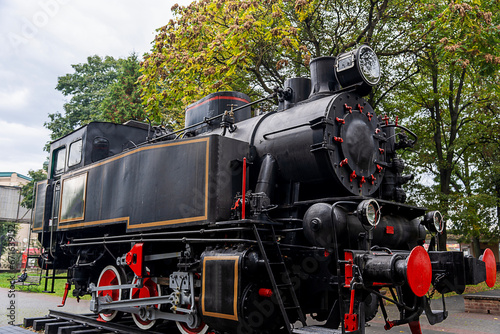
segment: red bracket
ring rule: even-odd
[[[369,120],[370,122],[373,116],[373,114],[368,112],[367,115],[367,116]]]
[[[386,115],[385,114],[383,118],[381,118],[384,122],[385,120],[386,127],[388,125],[389,121],[389,117]]]
[[[354,304],[355,290],[351,288],[350,309],[349,314],[345,314],[344,317],[344,327],[346,331],[351,331],[349,332],[357,331],[359,327],[358,319],[358,315],[353,313],[354,309]]]
[[[396,116],[395,125],[398,126],[398,116]]]
[[[379,150],[380,154],[384,154],[385,150],[381,148],[379,148]]]
[[[344,327],[346,331],[353,332],[358,330],[358,315],[356,314],[345,314],[344,317]]]
[[[350,284],[353,278],[353,256],[352,252],[346,252],[348,251],[344,252],[344,257],[346,262],[345,265],[345,287],[350,287]]]
[[[359,183],[359,187],[362,188],[363,184],[366,183],[366,180],[364,176],[362,176]]]
[[[374,177],[373,173],[370,177],[370,181],[372,185],[375,183],[376,179],[376,177]]]
[[[379,134],[381,131],[378,127],[375,131],[375,134]]]
[[[339,165],[341,166],[339,167],[342,167],[347,164],[348,164],[348,160],[346,157],[345,159],[341,161]]]
[[[345,124],[345,119],[344,119],[337,117],[336,116],[336,121],[341,124]]]
[[[57,307],[61,307],[65,306],[66,301],[69,290],[71,288],[71,284],[68,282],[65,283],[65,288],[63,297],[62,302],[59,306],[58,304]]]
[[[348,104],[344,104],[344,106],[345,110],[349,112],[350,113],[352,113],[352,107],[347,105]]]
[[[234,205],[231,209],[232,210],[236,210],[240,205],[241,199],[237,199]]]
[[[264,288],[260,288],[258,292],[259,296],[265,297],[268,298],[272,297],[273,293],[271,289]]]
[[[352,182],[357,176],[355,170],[353,170],[353,171],[350,175],[350,182]]]
[[[382,172],[383,168],[383,167],[377,164],[376,167],[379,173]]]
[[[343,143],[343,139],[340,137],[333,137],[334,141],[341,143]]]
[[[143,278],[143,243],[136,243],[132,248],[126,255],[126,263],[131,269],[139,278]]]
[[[384,328],[386,330],[389,330],[395,326],[394,322],[390,321],[386,321],[386,325],[385,323]]]
[[[363,113],[363,111],[364,107],[359,104],[357,106],[359,111],[361,112],[359,113]]]

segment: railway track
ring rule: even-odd
[[[142,330],[136,327],[131,316],[125,316],[117,323],[104,322],[97,320],[97,315],[93,314],[75,314],[53,310],[50,310],[47,316],[35,318],[25,318],[23,324],[25,328],[31,328],[36,331],[44,331],[45,334],[89,334],[100,333],[104,334],[108,333],[119,334],[158,334],[168,332],[169,327],[174,328],[169,324],[160,325],[157,330]]]
[[[156,327],[155,330],[142,330],[136,327],[131,316],[124,316],[117,322],[104,322],[97,320],[97,315],[93,314],[75,314],[54,310],[49,310],[49,314],[43,317],[29,318],[25,318],[23,322],[23,327],[39,332],[43,331],[46,334],[92,334],[96,333],[103,334],[144,334],[179,333],[173,322],[166,322]],[[310,326],[306,327],[293,329],[293,334],[342,334],[341,330],[328,329],[320,326]]]

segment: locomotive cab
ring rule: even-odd
[[[50,233],[57,226],[60,214],[61,176],[80,170],[86,166],[134,147],[147,139],[149,130],[147,125],[137,122],[122,125],[103,122],[92,122],[50,143],[49,174],[48,180],[39,182],[36,186],[36,199],[34,212],[33,231]],[[74,205],[75,215],[82,214],[84,202],[80,201]],[[39,237],[40,241],[47,241],[49,237],[40,232]]]
[[[131,122],[123,125],[103,122],[92,122],[50,143],[50,158],[49,169],[51,178],[58,178],[63,173],[77,169],[132,148],[146,141],[148,136],[148,125],[137,122]]]

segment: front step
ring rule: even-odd
[[[293,329],[292,333],[297,334],[312,334],[310,333],[319,334],[342,334],[342,331],[337,329],[333,329],[317,326],[308,326],[306,327],[305,327]]]

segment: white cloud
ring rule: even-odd
[[[26,126],[20,123],[11,123],[0,120],[0,172],[17,172],[26,175],[29,170],[36,170],[41,168],[48,154],[42,150],[49,138],[50,134],[48,130],[41,126],[35,127]]]
[[[0,110],[9,108],[10,109],[18,110],[23,108],[28,104],[29,94],[29,89],[25,87],[23,88],[17,88],[7,87],[7,89],[5,90],[0,89]]]
[[[166,24],[171,17],[170,8],[176,3],[187,5],[190,0],[141,0],[37,0],[35,1],[0,1],[0,171],[14,171],[25,174],[30,169],[39,169],[45,160],[47,154],[41,150],[49,138],[49,132],[42,126],[48,119],[48,113],[63,112],[63,104],[68,99],[55,89],[58,77],[74,72],[70,65],[86,62],[87,57],[96,54],[102,56],[125,57],[134,51],[140,56],[149,51],[156,29]]]

